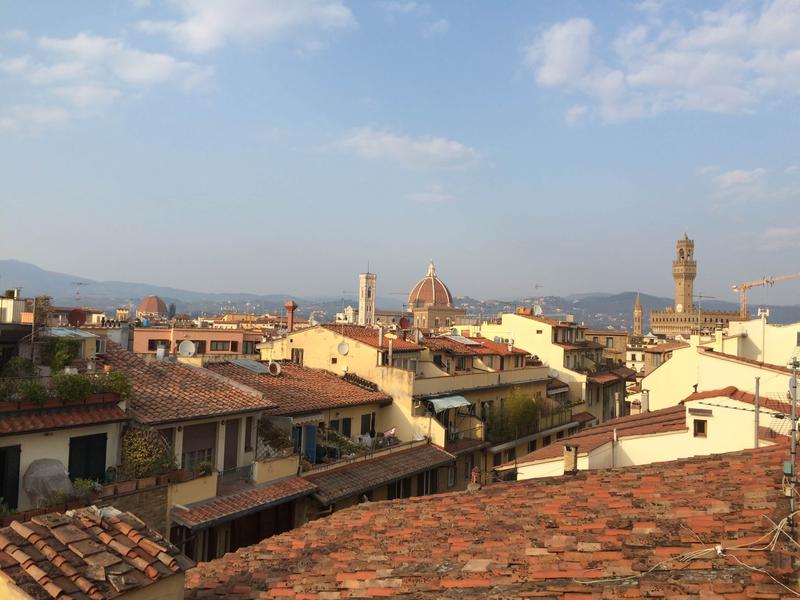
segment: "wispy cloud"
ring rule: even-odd
[[[606,44],[591,19],[577,18],[553,24],[534,39],[525,50],[524,59],[540,86],[561,89],[568,94],[581,97],[596,118],[609,122],[650,116],[670,111],[699,111],[719,113],[747,113],[756,111],[764,102],[798,97],[800,90],[800,2],[793,0],[777,0],[760,4],[732,2],[716,10],[697,11],[682,23],[678,20],[658,17],[666,5],[660,2],[646,0],[637,6],[642,21],[617,34]]]
[[[767,170],[763,168],[757,168],[749,170],[739,169],[725,172],[714,177],[714,182],[718,189],[725,191],[729,191],[735,188],[752,185],[762,178],[767,174]]]
[[[444,35],[449,31],[449,22],[443,18],[432,21],[423,23],[420,27],[420,30],[425,37],[434,37]]]
[[[760,239],[766,248],[774,250],[783,250],[800,248],[800,227],[773,227],[765,230]]]
[[[437,167],[447,167],[462,166],[477,159],[478,153],[474,148],[457,141],[440,137],[414,137],[398,134],[388,131],[369,128],[360,128],[349,133],[339,141],[339,145],[363,158],[373,160],[389,160],[412,166]]]
[[[420,204],[434,205],[448,203],[455,201],[455,197],[444,189],[445,188],[440,184],[430,184],[424,191],[412,193],[407,195],[407,199],[415,203]]]
[[[213,76],[213,68],[181,60],[164,53],[146,52],[130,46],[120,39],[80,33],[74,36],[63,38],[43,37],[25,53],[0,60],[0,73],[16,81],[18,89],[30,96],[31,101],[1,108],[3,130],[22,130],[28,127],[39,129],[44,127],[63,124],[71,118],[84,117],[103,111],[126,93],[139,92],[155,85],[170,84],[187,91],[203,88]]]
[[[224,0],[178,0],[174,3],[182,17],[178,20],[144,20],[139,22],[138,27],[142,32],[166,35],[185,50],[194,53],[203,53],[218,49],[231,42],[254,42],[298,35],[304,48],[319,46],[318,35],[325,32],[349,29],[356,26],[356,21],[350,9],[340,0]]]

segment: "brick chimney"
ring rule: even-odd
[[[287,332],[292,334],[294,327],[294,313],[298,306],[294,301],[290,300],[285,303],[284,307],[287,311]]]
[[[577,464],[578,446],[576,445],[564,445],[564,474],[576,474],[578,465]]]

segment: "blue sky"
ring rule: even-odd
[[[764,2],[489,2],[180,0],[112,2],[0,2],[0,255],[94,278],[145,281],[203,290],[337,294],[354,288],[368,260],[379,276],[379,295],[407,291],[424,272],[430,257],[454,293],[485,298],[532,294],[536,282],[544,294],[634,290],[670,295],[673,242],[687,230],[697,243],[699,292],[735,301],[730,283],[800,270],[798,103],[800,77],[800,0]],[[787,283],[752,296],[773,302],[798,302],[799,283]]]

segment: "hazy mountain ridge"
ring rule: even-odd
[[[357,306],[357,298],[325,296],[303,297],[289,294],[221,293],[208,293],[143,283],[115,281],[98,281],[79,276],[44,270],[33,264],[11,259],[0,259],[0,288],[22,287],[24,296],[48,294],[56,305],[75,305],[75,281],[87,284],[79,286],[81,304],[108,311],[120,306],[138,306],[142,298],[152,294],[158,295],[167,303],[175,302],[178,312],[215,314],[226,308],[256,312],[280,312],[288,298],[298,302],[298,316],[307,317],[313,312],[318,320],[332,320],[337,312],[349,305]],[[615,294],[598,292],[582,294],[572,294],[566,297],[550,296],[521,298],[516,300],[481,300],[466,296],[455,298],[456,305],[467,309],[469,315],[491,318],[499,313],[515,311],[518,307],[540,304],[545,314],[573,314],[576,321],[595,327],[632,328],[632,312],[637,292],[626,292]],[[784,323],[800,321],[800,305],[770,307],[772,323]],[[641,293],[646,325],[649,321],[649,313],[672,305],[672,299]],[[738,303],[712,300],[702,303],[702,309],[738,311]],[[402,310],[402,299],[377,297],[377,308],[387,310]],[[751,305],[751,313],[757,308]]]

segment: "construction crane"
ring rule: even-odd
[[[773,286],[776,282],[800,278],[800,273],[769,277],[739,284],[731,286],[733,291],[740,293],[740,317],[746,318],[748,314],[747,305],[747,293],[750,288],[763,286],[768,287]]]

